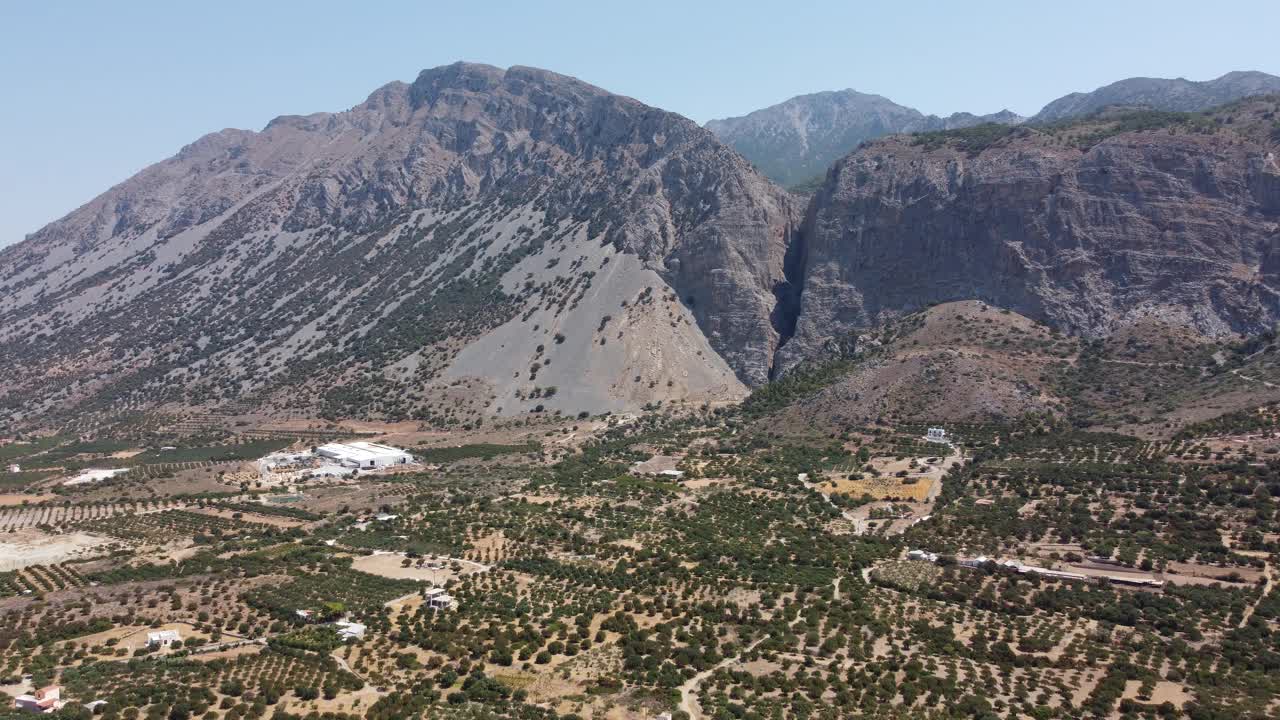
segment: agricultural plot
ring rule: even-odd
[[[272,703],[291,697],[347,692],[364,686],[360,679],[339,667],[333,658],[301,652],[291,653],[262,648],[259,652],[240,654],[232,658],[206,661],[153,659],[127,662],[99,662],[67,670],[63,677],[66,693],[76,701],[105,700],[115,707],[153,707],[161,717],[172,716],[173,708],[182,706],[186,713],[198,716],[218,706],[223,699],[230,698],[228,708],[257,695]]]
[[[158,500],[146,502],[113,503],[109,502],[71,505],[59,504],[46,504],[0,508],[0,532],[10,532],[26,528],[43,526],[54,527],[67,527],[124,515],[147,514],[186,507],[188,503],[172,500]]]
[[[316,618],[337,616],[347,612],[362,616],[377,612],[390,600],[412,593],[425,587],[419,582],[386,578],[332,565],[316,572],[295,572],[288,582],[258,588],[245,594],[243,598],[249,605],[290,620],[298,620],[297,610],[311,611]]]
[[[853,480],[847,476],[824,477],[823,489],[831,493],[845,495],[854,498],[868,497],[875,500],[924,502],[929,496],[935,481],[929,477],[919,476],[898,477],[890,476],[864,476]]]
[[[80,523],[78,527],[86,531],[105,535],[135,542],[157,544],[187,538],[214,537],[224,537],[269,530],[271,526],[261,523],[246,522],[203,513],[173,509],[154,513],[135,515],[118,515],[103,519]]]
[[[0,597],[40,593],[84,586],[89,581],[72,565],[63,563],[54,565],[31,565],[15,571],[0,572]]]

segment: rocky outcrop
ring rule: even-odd
[[[1265,330],[1280,319],[1280,283],[1275,255],[1280,243],[1280,172],[1274,123],[1280,98],[1266,97],[1225,108],[1207,117],[1124,115],[1049,129],[1018,128],[995,131],[989,127],[931,136],[889,138],[863,147],[834,166],[811,204],[803,228],[803,290],[795,333],[779,353],[778,368],[783,371],[804,359],[838,351],[853,333],[905,313],[950,300],[979,299],[1070,331],[1097,337],[1142,317],[1153,317],[1215,335]]]

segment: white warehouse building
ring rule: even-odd
[[[372,469],[414,463],[413,456],[401,449],[376,443],[359,441],[348,443],[332,443],[320,446],[316,450],[316,454],[346,467],[362,469]]]

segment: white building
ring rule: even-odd
[[[181,642],[181,637],[179,632],[175,630],[164,630],[149,632],[147,636],[147,643],[148,647],[157,648],[162,648],[171,646]]]
[[[59,686],[50,686],[35,691],[30,694],[19,695],[14,699],[15,707],[29,712],[42,713],[51,713],[66,705],[61,699]]]
[[[938,561],[939,557],[936,553],[929,552],[918,549],[913,549],[907,553],[908,558],[914,560],[925,561],[935,563]]]
[[[363,638],[366,630],[366,625],[346,620],[338,620],[333,623],[337,630],[339,637],[344,641]]]
[[[382,444],[361,441],[349,443],[330,443],[317,448],[316,454],[348,468],[373,469],[398,465],[406,465],[414,462],[413,456],[403,450]]]
[[[428,590],[423,594],[428,606],[434,609],[451,609],[455,604],[454,598],[447,593],[443,588],[433,588]]]
[[[949,442],[946,431],[942,428],[932,427],[927,429],[926,439],[931,442]]]
[[[257,462],[260,474],[265,475],[281,469],[290,469],[304,465],[312,461],[314,457],[310,451],[282,451],[269,454],[261,458]]]
[[[128,472],[128,468],[122,468],[118,469],[88,469],[71,479],[67,480],[62,484],[69,486],[87,484],[99,482]]]
[[[21,471],[20,465],[16,463],[11,463],[13,464],[9,464],[7,468],[9,473],[16,473]]]

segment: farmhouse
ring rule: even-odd
[[[44,713],[51,713],[61,708],[65,703],[61,700],[60,687],[56,686],[49,686],[38,690],[31,694],[18,695],[15,699],[15,707],[29,712]]]
[[[437,609],[451,609],[454,605],[454,598],[448,594],[443,588],[433,588],[428,590],[423,594],[430,608]]]
[[[360,441],[349,443],[331,443],[317,447],[316,454],[348,468],[371,469],[414,463],[414,457],[403,450],[382,444]]]
[[[948,442],[946,430],[942,428],[932,427],[927,429],[926,440],[933,442]]]
[[[16,473],[21,471],[21,467],[18,463],[9,464],[7,468],[9,473]]]
[[[938,554],[918,549],[912,549],[907,554],[908,558],[914,560],[918,560],[936,563],[939,558]]]
[[[346,620],[338,620],[333,623],[339,636],[342,640],[363,639],[366,629],[366,625]]]
[[[147,636],[147,646],[154,648],[164,648],[181,642],[181,637],[178,631],[174,630],[164,630],[160,631],[149,632]]]

